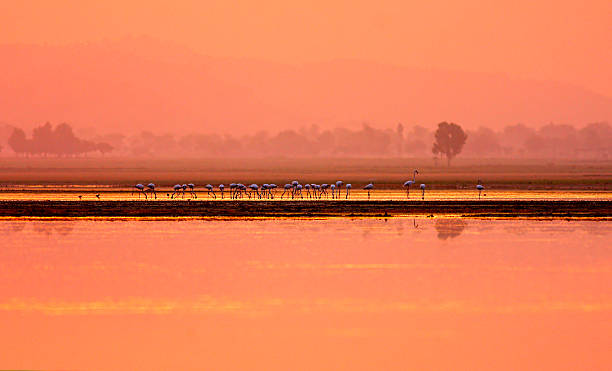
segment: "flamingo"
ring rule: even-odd
[[[208,194],[209,198],[212,192],[212,194],[213,198],[216,199],[216,194],[214,192],[214,187],[210,184],[206,184],[205,187],[208,191]]]
[[[225,188],[224,184],[220,184],[218,187],[221,193],[222,199],[224,199],[224,188]]]
[[[190,190],[190,193],[193,197],[197,199],[197,195],[194,190],[195,186],[195,185],[195,184],[191,183],[187,184],[187,186]]]
[[[321,184],[320,188],[321,190],[321,197],[323,193],[324,195],[325,193],[327,199],[328,197],[327,188],[329,188],[329,184]]]
[[[237,186],[237,184],[235,183],[230,183],[230,198],[234,198]]]
[[[424,184],[420,184],[420,188],[422,189],[422,199],[424,200],[426,185]]]
[[[278,186],[276,184],[272,183],[273,184],[269,184],[269,195],[271,199],[274,199],[274,195],[273,191],[275,191]]]
[[[370,200],[370,192],[374,187],[373,183],[371,181],[370,183],[366,185],[363,189],[368,191],[368,200]]]
[[[352,184],[348,183],[346,185],[346,195],[345,199],[348,199],[349,194],[351,189],[352,189]]]
[[[330,186],[332,197],[333,200],[335,197],[335,192],[336,194],[335,190],[336,188],[335,184],[331,184]]]
[[[99,201],[100,201],[100,193],[98,193],[94,196],[96,196]]]
[[[184,198],[185,192],[188,187],[187,184],[182,184],[181,189],[182,187],[182,198]]]
[[[156,198],[156,190],[155,192],[156,185],[153,183],[149,183],[148,185],[147,183],[148,192],[152,192],[154,195],[155,200]]]
[[[178,194],[182,188],[183,187],[179,184],[175,184],[173,187],[173,192],[171,198],[172,199],[176,196],[174,195],[178,195]]]
[[[291,188],[292,190],[292,184],[285,184],[284,186],[284,190],[281,196],[281,200],[283,198],[284,194],[290,190]]]
[[[336,182],[336,186],[338,194],[338,195],[337,199],[338,198],[340,197],[340,193],[342,185],[343,185],[343,181],[339,180],[337,181]]]
[[[251,190],[255,192],[259,199],[261,199],[261,194],[259,192],[259,186],[256,184],[252,184],[247,187],[251,189]]]
[[[310,191],[311,187],[311,185],[309,184],[305,184],[304,187],[306,190],[307,194],[307,198],[312,198]]]
[[[481,184],[481,180],[479,178],[478,180],[478,184],[476,186],[477,191],[478,189],[479,195],[479,199],[480,201],[482,191],[484,190],[484,186]]]
[[[144,194],[146,200],[147,196],[145,192],[144,193],[144,188],[145,188],[143,184],[142,184],[139,183],[134,186],[135,189],[132,190],[132,196],[134,192],[138,192],[140,199],[141,194]]]
[[[410,185],[411,186],[416,183],[415,182],[416,174],[420,173],[415,169],[413,173],[413,179],[411,180],[409,180],[403,183],[403,186],[406,187],[407,193],[407,198],[409,198]]]
[[[303,198],[302,192],[303,186],[300,184],[299,183],[296,187],[296,198],[299,193],[300,198],[304,199]]]

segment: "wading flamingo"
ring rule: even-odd
[[[284,194],[293,188],[292,184],[285,184],[284,186],[284,190],[281,196],[281,200],[283,198]]]
[[[336,180],[335,186],[336,184],[337,194],[337,198],[340,198],[340,194],[342,185],[344,184],[343,181],[339,180],[337,182]]]
[[[195,189],[195,184],[191,183],[187,184],[187,186],[190,190],[190,194],[195,198],[197,199],[197,195],[194,189]]]
[[[481,183],[481,181],[482,180],[478,179],[478,184],[476,186],[477,191],[478,189],[479,195],[479,199],[481,198],[481,194],[484,189],[484,187]]]
[[[260,200],[261,198],[261,194],[259,192],[259,186],[256,184],[252,184],[247,187],[249,188],[257,195]]]
[[[171,198],[172,200],[176,195],[178,198],[178,193],[182,190],[182,186],[179,184],[175,184],[173,187],[173,192]]]
[[[140,199],[141,194],[144,194],[146,199],[147,197],[147,196],[144,190],[145,186],[142,184],[139,183],[134,186],[135,189],[132,190],[132,196],[134,192],[138,192],[139,197]]]
[[[154,183],[150,183],[146,185],[148,189],[147,191],[153,193],[156,200],[157,196],[156,198],[156,190],[155,192],[156,185]]]
[[[225,188],[224,184],[220,184],[218,187],[221,193],[222,199],[224,199],[224,188]]]
[[[420,184],[420,188],[422,189],[422,199],[424,200],[426,185],[424,184]]]
[[[409,180],[403,183],[403,186],[406,187],[407,194],[407,198],[409,198],[409,194],[410,188],[415,182],[416,174],[420,173],[415,169],[413,173],[413,179],[411,180]]]
[[[212,193],[213,198],[216,199],[216,195],[214,191],[214,187],[210,184],[206,184],[205,187],[208,191],[208,195],[210,199],[211,193]]]
[[[348,199],[350,191],[352,188],[352,184],[348,183],[346,185],[346,194],[345,199]]]
[[[370,183],[366,185],[363,189],[368,191],[368,200],[370,200],[370,192],[374,187],[373,183],[371,181]]]

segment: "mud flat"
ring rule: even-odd
[[[513,201],[285,201],[281,202],[261,201],[103,201],[0,201],[0,217],[329,217],[333,216],[348,217],[388,217],[406,215],[424,215],[447,214],[470,217],[548,217],[571,218],[612,218],[612,201]]]

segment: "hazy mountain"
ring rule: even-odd
[[[519,79],[501,75],[405,68],[364,61],[340,60],[294,66],[255,60],[218,58],[201,55],[179,46],[146,39],[128,39],[124,41],[66,46],[30,46],[0,45],[0,121],[27,127],[46,121],[67,121],[77,126],[97,126],[100,132],[149,130],[182,133],[188,131],[207,132],[214,131],[223,132],[273,130],[316,124],[323,126],[346,126],[367,121],[376,126],[392,127],[397,123],[432,125],[443,120],[451,120],[469,127],[485,125],[495,128],[518,122],[535,125],[551,122],[580,124],[612,119],[612,99],[569,84]]]

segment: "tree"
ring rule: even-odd
[[[25,133],[22,129],[15,128],[12,133],[8,139],[8,143],[14,152],[18,154],[25,154],[29,152],[30,148],[30,141],[26,137]]]
[[[454,123],[442,122],[438,124],[438,128],[435,133],[435,139],[432,150],[433,154],[441,154],[446,156],[448,167],[452,159],[460,153],[467,139],[467,135],[460,126]]]

